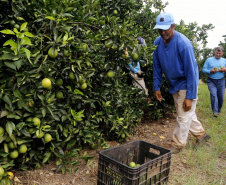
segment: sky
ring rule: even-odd
[[[200,27],[204,24],[208,24],[207,25],[211,23],[215,28],[211,31],[208,32],[207,45],[208,48],[213,48],[217,47],[220,42],[220,41],[224,41],[223,35],[226,35],[226,0],[215,0],[217,1],[211,0],[162,0],[163,4],[164,3],[168,2],[168,4],[164,10],[165,12],[169,12],[173,14],[174,15],[175,23],[179,25],[180,20],[184,20],[185,24],[187,24],[191,22],[197,22]]]

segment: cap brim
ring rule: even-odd
[[[152,29],[157,29],[168,30],[169,29],[171,25],[157,25]]]

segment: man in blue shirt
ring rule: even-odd
[[[169,91],[173,96],[176,109],[177,113],[177,125],[174,131],[173,136],[171,143],[169,147],[172,151],[172,153],[176,153],[180,152],[182,148],[184,148],[186,144],[189,131],[196,137],[197,143],[202,144],[211,137],[206,133],[202,125],[198,120],[195,112],[197,101],[197,92],[199,80],[198,69],[194,54],[194,50],[192,44],[188,38],[179,32],[175,31],[175,27],[174,18],[172,14],[168,13],[162,13],[157,16],[156,23],[154,29],[158,29],[160,36],[155,40],[154,45],[158,46],[154,52],[153,59],[153,80],[154,86],[155,96],[160,102],[162,98],[160,90],[162,81],[162,73],[164,73],[169,86]]]
[[[207,82],[210,93],[211,103],[212,110],[213,112],[213,116],[216,117],[220,114],[222,106],[223,106],[225,90],[225,78],[226,67],[225,69],[226,63],[226,59],[222,58],[223,52],[223,47],[217,47],[215,50],[215,56],[213,57],[211,57],[206,60],[202,70],[204,74],[205,73],[209,75],[208,76]]]

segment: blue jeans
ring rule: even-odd
[[[211,104],[212,110],[214,115],[221,112],[222,105],[223,106],[225,90],[225,78],[219,79],[214,79],[208,78],[207,81],[208,87],[210,92]]]

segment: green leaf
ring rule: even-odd
[[[21,122],[17,124],[16,127],[18,130],[21,130],[25,124],[25,122]]]
[[[26,130],[28,129],[22,129],[21,132],[23,134],[27,137],[31,137],[30,133]]]
[[[66,172],[66,167],[64,166],[62,166],[62,174],[65,174]]]
[[[12,60],[18,57],[10,53],[6,53],[4,54],[0,57],[0,60]]]
[[[18,97],[19,98],[23,97],[22,96],[19,90],[14,90],[13,92],[14,96]]]
[[[42,162],[42,163],[46,163],[48,161],[51,156],[51,152],[47,152],[46,151],[45,156]]]
[[[12,31],[8,29],[4,30],[0,31],[0,32],[4,34],[9,34],[14,35],[16,34]]]
[[[57,161],[56,164],[58,166],[63,162],[61,161]],[[0,155],[1,155],[1,154],[0,153]]]
[[[3,98],[3,99],[10,107],[11,109],[12,107],[12,103],[10,99],[6,94]]]
[[[16,65],[17,69],[20,69],[21,65],[22,67],[23,61],[21,60],[17,60],[17,61],[13,63]]]
[[[8,132],[9,136],[11,136],[13,132],[14,129],[15,131],[15,124],[12,122],[11,121],[7,121],[6,126],[6,131]]]
[[[28,59],[31,64],[33,65],[30,59],[30,54],[31,54],[30,50],[26,49],[27,48],[23,48],[19,50],[23,53],[24,52],[25,52]]]
[[[25,35],[29,37],[34,37],[34,35],[32,33],[28,32],[24,32],[24,36]]]
[[[22,38],[20,42],[21,47],[23,45],[32,45],[31,42],[31,40],[27,37],[26,36]]]
[[[47,116],[46,115],[46,110],[47,109],[43,108],[41,110],[43,117]]]
[[[12,69],[16,70],[16,65],[12,62],[4,62],[5,65]]]
[[[17,49],[18,44],[17,46],[16,42],[11,39],[7,40],[3,45],[4,46],[10,45],[12,47],[16,47]]]
[[[46,16],[46,18],[51,20],[56,21],[54,17],[50,16]]]
[[[27,22],[26,22],[22,24],[20,28],[20,31],[24,30],[27,26]]]

